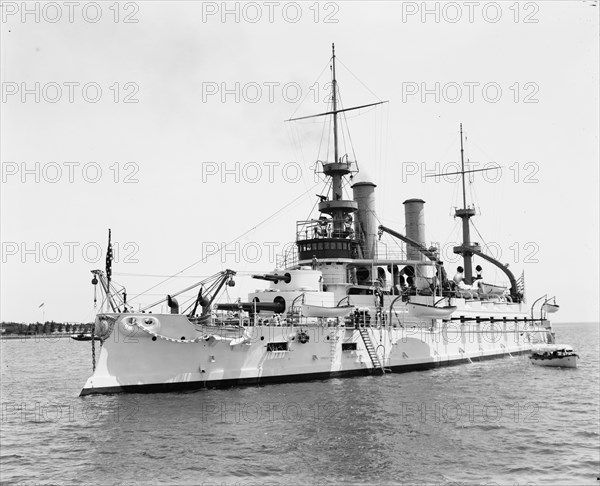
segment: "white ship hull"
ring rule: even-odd
[[[153,392],[286,382],[376,373],[413,371],[529,352],[535,342],[546,342],[547,328],[533,325],[524,312],[506,312],[506,306],[518,308],[517,304],[499,303],[490,307],[487,312],[464,305],[456,312],[464,318],[450,321],[411,321],[405,306],[395,310],[398,317],[389,325],[373,323],[371,327],[347,327],[343,324],[331,325],[324,320],[300,325],[268,326],[241,326],[236,329],[196,326],[183,315],[157,314],[139,314],[112,314],[98,317],[115,323],[110,326],[96,326],[105,339],[97,355],[96,368],[80,394],[131,392]],[[308,342],[302,343],[298,336],[301,331],[309,336]],[[504,308],[506,320],[498,319],[499,306]]]

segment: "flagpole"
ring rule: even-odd
[[[111,282],[112,272],[112,251],[111,234],[111,230],[109,227],[108,240],[108,246],[106,256],[106,262],[105,267],[107,282],[107,311],[111,310],[115,311],[115,306],[113,305],[110,286]]]
[[[109,292],[110,294],[110,287],[112,268],[111,270],[112,257],[111,234],[111,229],[109,228],[108,242],[108,246],[106,260],[106,271],[108,287]]]

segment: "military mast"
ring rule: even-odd
[[[285,121],[293,121],[329,115],[333,116],[333,141],[334,161],[321,161],[323,175],[331,179],[331,190],[330,197],[320,196],[321,200],[318,204],[318,211],[331,216],[331,228],[326,229],[307,222],[297,222],[297,241],[299,261],[309,261],[314,257],[318,259],[325,258],[352,258],[358,256],[358,252],[365,253],[364,243],[358,238],[354,238],[349,231],[347,217],[359,209],[357,202],[351,199],[343,199],[343,187],[344,177],[354,172],[358,172],[356,162],[349,160],[347,155],[339,156],[339,126],[338,114],[345,112],[378,105],[387,102],[383,101],[347,108],[338,109],[338,90],[337,86],[335,45],[332,43],[332,106],[332,110],[319,114],[290,119]]]
[[[463,207],[455,209],[455,217],[462,218],[462,223],[463,241],[461,246],[454,247],[454,253],[462,255],[464,262],[464,277],[466,285],[471,285],[473,281],[472,261],[473,251],[480,252],[482,248],[476,243],[472,243],[470,239],[470,218],[476,214],[474,207],[467,207],[465,181],[465,173],[475,171],[465,171],[464,160],[463,133],[462,124],[461,122],[460,127],[461,157],[461,170],[463,203]]]

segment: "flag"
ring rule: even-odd
[[[516,282],[517,286],[517,291],[522,294],[526,293],[525,292],[525,282],[524,271],[523,271],[519,279],[518,278]]]
[[[112,273],[112,263],[113,255],[111,241],[111,231],[109,228],[108,247],[106,255],[106,275],[108,280],[110,281]]]
[[[43,307],[45,304],[46,303],[42,303],[37,307],[39,308]]]

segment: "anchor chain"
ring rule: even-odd
[[[92,350],[92,367],[94,373],[95,371],[95,363],[96,359],[95,344],[95,321],[92,330],[91,334],[92,340],[91,338]],[[95,275],[92,280],[92,284],[94,289],[94,314],[96,317],[97,299],[97,285],[98,281]]]
[[[92,339],[91,338],[92,344],[92,366],[94,373],[95,371],[95,363],[96,359],[95,346],[95,323],[93,327],[92,326],[92,331],[91,335]]]

